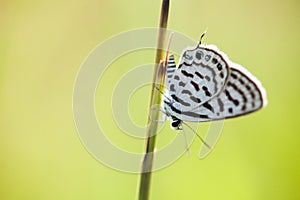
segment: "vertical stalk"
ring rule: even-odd
[[[146,148],[144,157],[142,162],[140,180],[139,184],[138,199],[141,200],[148,200],[149,198],[151,178],[152,172],[152,168],[154,160],[154,152],[156,140],[157,124],[154,120],[158,119],[159,115],[159,112],[155,112],[154,111],[150,119],[151,108],[155,105],[159,105],[161,102],[161,95],[155,87],[157,85],[159,85],[160,89],[163,90],[164,78],[165,73],[165,69],[164,64],[159,62],[163,59],[163,47],[165,42],[168,17],[169,9],[169,0],[162,0],[160,20],[156,53],[154,71],[154,76],[152,86],[151,96],[151,100],[149,110],[148,122],[147,135]]]

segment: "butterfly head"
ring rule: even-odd
[[[174,116],[171,116],[171,124],[170,124],[173,129],[178,130],[182,130],[182,125],[181,127],[182,123],[182,120],[181,120]]]

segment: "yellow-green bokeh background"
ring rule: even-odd
[[[160,0],[148,1],[131,1],[113,0],[109,1],[93,0],[89,1],[49,0],[37,1],[5,0],[0,2],[0,159],[0,199],[45,200],[59,199],[63,200],[88,199],[135,199],[138,175],[118,172],[100,164],[86,150],[81,143],[74,126],[72,112],[72,94],[75,78],[82,62],[96,45],[116,34],[131,29],[157,26],[159,17]],[[300,78],[299,54],[300,50],[300,3],[296,0],[278,1],[215,0],[207,1],[195,0],[177,1],[173,0],[170,7],[169,28],[179,31],[195,39],[208,27],[208,33],[204,42],[216,44],[235,61],[244,65],[263,82],[268,94],[269,104],[264,110],[243,118],[228,120],[216,149],[210,156],[203,160],[198,159],[199,140],[193,143],[191,156],[184,156],[171,166],[153,174],[151,194],[151,199],[242,199],[246,200],[283,199],[300,199],[300,134],[298,124],[299,116]],[[135,98],[137,109],[132,109],[136,120],[146,119],[144,112],[136,112],[136,110],[146,111],[145,98],[140,92]],[[121,66],[113,68],[112,74],[124,73],[131,68],[125,68]],[[111,119],[105,126],[113,131],[119,131]],[[121,141],[115,136],[111,136],[123,147],[127,147],[127,140]],[[144,145],[144,141],[134,141],[141,151]]]

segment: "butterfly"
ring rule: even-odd
[[[181,130],[182,121],[199,122],[206,122],[236,117],[248,114],[258,110],[267,104],[266,92],[260,81],[246,69],[240,65],[231,61],[226,54],[221,51],[214,45],[205,45],[201,44],[201,40],[205,33],[201,37],[199,44],[196,46],[186,48],[181,55],[178,66],[175,65],[174,55],[168,56],[166,74],[166,92],[164,93],[163,106],[162,104],[163,111],[171,121],[171,127],[176,130]]]

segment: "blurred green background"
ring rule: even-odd
[[[74,126],[72,112],[72,93],[75,80],[81,64],[95,46],[112,36],[126,30],[145,27],[154,27],[158,24],[161,0],[147,1],[112,1],[27,0],[2,0],[0,4],[0,131],[0,199],[41,199],[45,200],[60,199],[135,199],[138,175],[119,172],[102,165],[91,156],[82,145]],[[195,141],[191,148],[192,156],[184,156],[171,166],[153,173],[151,199],[287,199],[300,199],[300,133],[297,127],[299,117],[300,77],[299,55],[300,51],[300,2],[296,0],[277,1],[215,0],[208,1],[188,0],[186,1],[171,1],[169,20],[169,28],[183,33],[197,40],[202,32],[208,28],[204,42],[215,44],[235,61],[245,66],[262,81],[267,91],[269,102],[268,106],[260,112],[236,119],[226,121],[224,130],[216,148],[205,160],[198,160],[199,141]],[[129,105],[134,120],[141,124],[145,123],[148,105],[144,99],[149,93],[149,87],[145,87],[140,93],[136,93]],[[135,146],[128,145],[124,135],[119,137],[111,136],[120,146],[133,150],[143,151],[145,141],[139,140],[131,141]],[[112,68],[113,81],[130,69],[130,55],[124,63],[118,62],[120,67]],[[119,131],[113,121],[108,119],[106,125],[107,130]],[[154,59],[154,52],[144,57],[150,60]],[[97,105],[97,112],[101,112],[101,105]],[[175,134],[171,130],[165,134]],[[108,107],[102,114],[109,111]],[[111,88],[107,87],[108,94]]]

